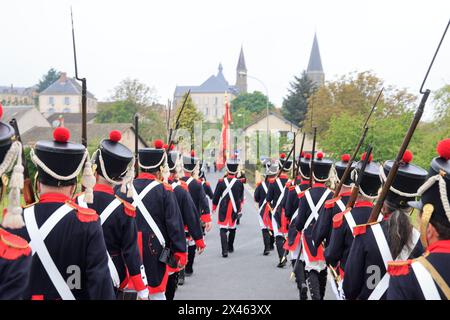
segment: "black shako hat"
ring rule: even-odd
[[[279,170],[288,171],[292,168],[293,161],[289,159],[290,160],[286,160],[286,155],[285,153],[281,153],[279,157]],[[284,169],[283,167],[284,165]]]
[[[348,164],[350,160],[350,155],[348,154],[343,154],[340,161],[339,161],[334,164],[338,179],[341,180],[346,168],[347,168]],[[351,180],[351,175],[348,175],[347,179],[343,182],[343,185],[348,186],[350,186],[353,182],[352,178]],[[356,166],[356,162],[352,162],[351,168],[353,168]]]
[[[315,181],[319,182],[323,182],[329,179],[330,173],[331,168],[334,162],[330,159],[324,158],[324,154],[322,152],[318,152],[314,160],[314,164],[313,177]]]
[[[43,168],[36,162],[36,158],[32,161],[37,165],[38,174],[38,179],[42,184],[56,187],[73,185],[77,183],[77,177],[82,168],[87,156],[86,148],[81,144],[69,142],[70,134],[69,129],[62,127],[57,127],[53,133],[54,141],[38,141],[35,146],[34,150],[34,154],[48,169]],[[68,177],[73,176],[71,179],[63,179],[62,177]]]
[[[12,126],[4,122],[0,121],[0,163],[2,163],[15,138],[15,134],[14,130]]]
[[[171,172],[175,172],[176,170],[177,163],[179,158],[179,152],[175,151],[169,151],[167,160],[169,169]]]
[[[163,141],[158,139],[154,141],[154,148],[145,148],[139,149],[138,153],[139,167],[144,171],[150,172],[159,171],[160,167],[166,165],[167,154],[165,148],[164,150],[164,145]]]
[[[226,164],[226,168],[227,172],[233,175],[237,174],[238,169],[239,165],[239,163],[237,159],[227,159]]]
[[[410,163],[413,158],[412,151],[406,150],[403,157],[392,185],[387,194],[385,201],[392,205],[402,208],[409,208],[408,202],[413,201],[417,195],[417,191],[421,185],[425,182],[428,173],[426,170],[416,165]],[[384,161],[383,170],[379,173],[384,183],[394,163],[394,160]]]
[[[306,153],[305,152],[304,157],[301,157],[299,171],[300,175],[305,179],[309,179],[310,171],[310,167],[311,155],[310,153]]]
[[[190,156],[186,155],[183,156],[183,169],[188,172],[193,172],[195,168],[198,164],[200,161],[200,159],[195,157],[195,152],[193,149],[190,154]]]
[[[433,209],[431,217],[431,221],[437,221],[450,228],[450,137],[439,142],[437,146],[437,151],[439,156],[432,159],[428,173],[428,180],[419,188],[418,192],[421,197],[420,202],[409,202],[410,206],[422,210],[425,205],[432,205]]]
[[[94,160],[97,165],[96,170],[101,176],[105,177],[105,172],[103,172],[103,167],[106,172],[107,177],[113,180],[119,180],[125,175],[129,165],[133,158],[133,154],[131,150],[119,142],[121,139],[121,135],[120,131],[114,130],[110,132],[109,139],[104,139],[100,144],[99,151],[97,152]],[[101,157],[103,164],[101,164],[100,157]]]
[[[381,186],[381,182],[379,174],[380,172],[380,164],[372,162],[373,157],[370,153],[369,161],[366,166],[360,186],[360,193],[365,196],[376,197]],[[355,168],[352,172],[352,180],[356,182],[364,160],[366,156],[366,151],[362,156],[360,161],[356,163]]]

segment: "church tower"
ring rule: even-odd
[[[324,84],[325,76],[322,65],[320,53],[317,39],[317,35],[315,34],[314,36],[313,45],[311,50],[310,57],[306,73],[307,73],[308,78],[318,87],[319,87]]]
[[[247,93],[247,70],[243,51],[243,47],[241,45],[241,49],[237,66],[236,73],[236,83],[235,87],[239,90],[239,93]]]

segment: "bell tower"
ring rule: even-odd
[[[236,72],[236,82],[235,86],[239,91],[240,95],[242,93],[247,93],[247,70],[243,51],[243,47],[241,45],[241,48],[238,62]]]

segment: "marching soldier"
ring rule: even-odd
[[[213,214],[218,207],[218,223],[220,226],[220,234],[222,250],[222,256],[227,258],[229,251],[231,254],[234,250],[234,241],[236,233],[236,222],[238,214],[241,210],[241,205],[244,194],[244,187],[241,180],[236,177],[239,164],[236,159],[229,159],[226,163],[227,177],[219,179],[214,193],[213,202]],[[227,237],[227,232],[229,233]]]
[[[417,190],[422,199],[417,203],[409,203],[420,210],[420,239],[427,252],[417,259],[398,262],[391,262],[388,266],[388,271],[391,277],[387,294],[387,299],[415,300],[437,300],[450,299],[450,272],[449,268],[450,262],[450,163],[450,139],[445,139],[438,144],[437,149],[439,156],[433,159],[430,166],[428,180]]]
[[[175,151],[170,151],[168,154],[168,163],[170,174],[168,181],[171,184],[175,194],[176,199],[180,209],[184,225],[184,228],[186,236],[186,243],[187,247],[191,244],[196,245],[197,253],[200,254],[205,250],[205,244],[203,239],[203,235],[200,218],[194,203],[189,193],[188,185],[184,181],[179,179],[177,172],[177,167],[179,160],[179,153]],[[176,269],[177,268],[171,270],[172,274],[169,277],[168,285],[166,293],[167,300],[173,300],[174,295],[178,284],[183,286],[184,282],[184,270]]]
[[[274,178],[277,173],[278,166],[271,166],[269,161],[266,165],[266,169],[265,176],[264,180],[258,183],[255,189],[254,194],[254,199],[258,204],[258,218],[263,238],[264,248],[263,255],[268,255],[270,251],[274,249],[273,244],[273,235],[270,234],[273,230],[271,218],[269,208],[267,204],[266,197],[268,190],[268,184],[270,179]]]
[[[328,244],[325,250],[325,256],[327,264],[332,268],[337,269],[339,277],[337,282],[342,289],[342,279],[344,279],[344,272],[347,260],[354,238],[353,231],[356,226],[367,222],[373,207],[373,202],[378,197],[378,193],[381,183],[379,176],[380,164],[372,162],[372,155],[371,153],[363,173],[362,171],[363,163],[367,155],[364,153],[360,162],[357,163],[353,172],[352,171],[353,180],[357,181],[356,175],[362,175],[359,186],[355,186],[357,194],[356,199],[352,198],[351,202],[354,203],[353,207],[347,207],[341,212],[335,215],[332,220],[333,221],[331,235],[328,241]],[[343,298],[342,290],[338,297]],[[348,276],[351,277],[350,273]]]
[[[327,246],[331,236],[332,228],[332,220],[335,215],[341,212],[345,211],[348,201],[351,195],[351,185],[353,181],[350,176],[344,181],[338,197],[326,201],[324,206],[319,214],[319,218],[313,229],[313,237],[314,243],[324,243],[324,246]],[[336,162],[334,166],[335,170],[336,185],[339,183],[350,160],[350,154],[345,154],[341,156],[341,161]],[[354,168],[356,163],[352,162],[352,168]]]
[[[365,218],[366,222],[357,226],[352,230],[355,237],[345,267],[345,275],[343,285],[346,299],[363,299],[376,300],[385,299],[390,276],[386,272],[388,262],[392,260],[405,259],[419,256],[423,250],[419,240],[419,232],[414,229],[409,219],[411,209],[407,203],[415,198],[418,189],[426,179],[427,171],[411,163],[413,156],[411,152],[407,150],[404,155],[397,174],[384,202],[378,223],[366,224],[369,217]],[[379,170],[381,181],[384,182],[392,167],[394,161],[390,160],[385,162]]]
[[[323,246],[320,244],[314,244],[312,240],[312,230],[319,216],[320,209],[324,204],[326,200],[330,199],[332,195],[331,190],[324,184],[329,180],[331,167],[333,163],[331,160],[323,158],[323,152],[317,152],[317,158],[314,162],[314,169],[312,173],[314,182],[311,188],[305,191],[299,201],[298,214],[294,222],[297,231],[301,232],[301,258],[305,263],[305,275],[311,297],[314,300],[322,300],[324,296],[325,292],[327,272],[326,268],[325,259],[323,253]]]
[[[300,246],[299,246],[301,234],[296,228],[294,222],[298,214],[298,209],[299,199],[304,196],[304,191],[308,188],[310,183],[308,174],[311,156],[310,152],[305,155],[304,153],[300,157],[299,175],[295,179],[294,184],[289,187],[285,208],[286,217],[290,222],[288,230],[288,238],[283,247],[290,252],[291,263],[301,300],[307,300],[307,290],[306,283],[303,276],[304,270],[304,261],[298,261],[298,256],[300,252]]]
[[[26,290],[25,297],[29,299],[40,300],[115,299],[110,273],[108,267],[108,258],[101,225],[99,217],[95,210],[81,207],[71,200],[77,186],[77,177],[85,163],[82,182],[86,189],[86,202],[92,202],[92,189],[95,183],[88,152],[83,145],[69,142],[70,132],[64,127],[55,128],[53,141],[38,141],[30,153],[31,159],[38,169],[38,184],[39,202],[24,209],[25,228],[19,230],[30,243],[33,253],[29,284]]]
[[[212,229],[212,225],[209,204],[204,190],[201,181],[195,178],[199,169],[200,159],[195,157],[195,152],[192,150],[190,156],[183,156],[183,166],[184,176],[179,180],[182,180],[187,184],[189,192],[200,216],[199,217],[204,227],[204,231],[208,232]],[[193,266],[195,258],[196,248],[196,244],[190,243],[188,247],[188,261],[184,272],[186,276],[191,276],[193,273]]]
[[[285,215],[285,211],[282,205],[284,199],[287,193],[287,188],[289,185],[289,178],[287,174],[292,167],[292,160],[286,161],[286,155],[282,152],[278,161],[279,170],[281,171],[279,177],[269,180],[269,185],[266,199],[272,218],[272,224],[274,232],[276,246],[279,258],[279,262],[277,267],[282,268],[286,265],[285,252],[284,248],[285,238],[287,234],[287,226],[288,222]]]
[[[165,294],[169,273],[169,268],[182,268],[186,263],[186,243],[182,218],[172,186],[163,182],[163,172],[167,167],[167,154],[163,147],[162,140],[156,140],[153,148],[143,148],[138,151],[138,162],[141,172],[130,186],[132,191],[132,198],[133,204],[136,208],[136,220],[138,232],[138,243],[146,273],[151,300],[165,300]],[[126,194],[117,191],[119,197],[126,198]]]
[[[31,249],[28,242],[24,239],[7,231],[0,227],[0,300],[13,300],[23,299],[25,290],[28,284],[29,272],[32,260],[31,255]],[[0,121],[0,175],[1,179],[0,184],[0,200],[2,200],[6,187],[6,182],[3,177],[7,170],[13,167],[14,162],[18,161],[13,170],[13,176],[11,180],[21,178],[17,176],[23,170],[21,160],[21,156],[22,146],[19,141],[15,141],[14,130],[9,124]],[[17,229],[23,227],[24,223],[21,215],[22,211],[20,207],[20,184],[10,184],[10,202],[2,221],[2,226],[11,229]],[[0,115],[2,112],[2,107],[0,103]],[[14,197],[17,201],[11,201]]]
[[[96,184],[94,188],[94,200],[92,204],[86,204],[84,193],[77,197],[77,203],[82,207],[94,209],[100,218],[108,256],[108,265],[114,286],[120,299],[127,299],[128,293],[125,289],[129,282],[137,292],[138,299],[148,299],[148,291],[144,268],[137,244],[137,228],[135,220],[136,214],[135,208],[128,202],[115,195],[113,187],[122,185],[122,191],[126,192],[126,186],[134,176],[134,159],[133,154],[127,147],[120,143],[121,135],[119,131],[115,130],[110,133],[109,139],[101,141],[99,149],[93,154],[93,159],[96,165]],[[130,297],[135,297],[133,292]]]
[[[199,176],[199,180],[200,180],[203,187],[205,193],[207,197],[211,200],[212,200],[213,196],[213,192],[210,184],[206,179],[204,169],[202,165],[200,171]]]

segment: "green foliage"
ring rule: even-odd
[[[189,96],[186,102],[186,104],[182,113],[179,120],[179,128],[183,128],[189,130],[193,135],[194,129],[194,123],[197,121],[203,121],[203,114],[198,111],[190,96]],[[174,118],[173,117],[173,122],[172,127],[175,128],[175,122],[178,117],[181,110],[182,105],[181,102],[177,109],[176,114]],[[180,101],[184,102],[187,92]]]
[[[233,119],[232,128],[235,129],[239,128],[243,128],[248,125],[251,124],[256,117],[257,116],[256,114],[251,112],[243,107],[238,108],[240,109],[235,110],[235,111],[232,115]]]
[[[61,72],[58,71],[53,68],[51,68],[47,73],[43,75],[43,77],[39,81],[37,87],[37,92],[39,93],[43,91],[49,87],[52,84],[60,78]]]
[[[119,83],[114,89],[111,99],[115,101],[129,101],[135,105],[144,107],[149,106],[157,101],[157,95],[155,87],[150,87],[145,84],[140,82],[138,79],[134,79],[126,78]]]
[[[267,96],[258,91],[251,93],[247,93],[241,94],[231,102],[231,110],[234,115],[239,109],[244,109],[253,114],[258,114],[267,109],[267,102],[269,105],[269,110],[272,110],[276,107],[269,101]]]
[[[436,115],[439,119],[447,117],[450,117],[450,86],[448,83],[434,93],[434,101],[436,105]]]
[[[126,100],[124,101],[118,101],[110,102],[99,104],[96,118],[96,122],[101,123],[129,123],[133,121],[134,114],[138,111],[138,106],[130,100]]]
[[[308,99],[313,93],[315,89],[314,84],[308,78],[305,71],[303,72],[300,77],[295,76],[293,81],[290,83],[290,87],[288,90],[288,96],[284,98],[281,111],[283,116],[290,121],[298,125],[304,121],[307,111],[307,103]]]

